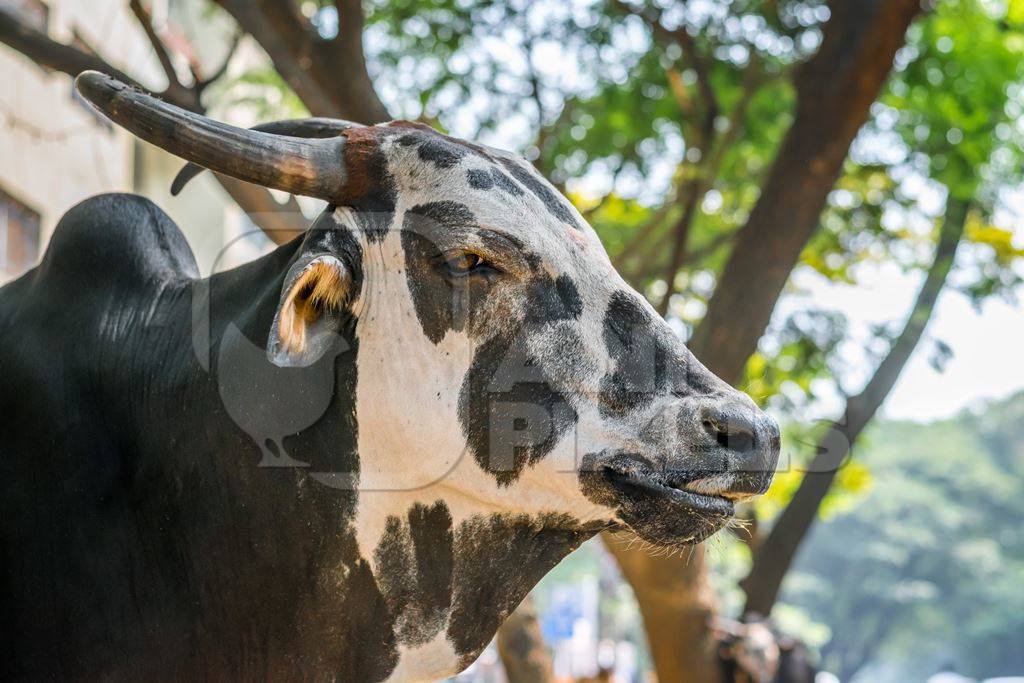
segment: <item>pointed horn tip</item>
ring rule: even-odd
[[[75,78],[75,88],[81,95],[94,104],[99,104],[110,99],[120,91],[126,89],[128,86],[105,74],[95,71],[84,71]]]
[[[188,178],[183,178],[183,171],[180,171],[173,180],[171,185],[170,192],[172,196],[178,196],[188,180]]]

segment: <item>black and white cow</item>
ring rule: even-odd
[[[527,163],[512,155],[447,137],[406,121],[364,128],[325,120],[277,123],[262,132],[231,128],[162,103],[93,71],[76,81],[81,93],[115,121],[141,137],[206,168],[275,189],[327,199],[329,205],[306,235],[241,268],[202,279],[180,232],[155,205],[137,196],[107,195],[87,200],[65,214],[40,265],[0,291],[0,531],[5,679],[204,679],[429,680],[448,676],[470,664],[529,589],[564,556],[602,528],[627,528],[651,544],[696,543],[728,523],[735,502],[765,491],[776,461],[780,437],[773,421],[698,363],[644,300],[617,275],[593,230]]]

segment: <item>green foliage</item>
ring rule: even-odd
[[[1003,141],[997,130],[1012,114],[1008,107],[1010,89],[1021,79],[1024,44],[1020,27],[1008,22],[988,4],[975,0],[946,0],[938,5],[930,17],[913,28],[903,58],[908,60],[906,67],[898,72],[881,102],[898,114],[892,127],[927,169],[928,175],[942,183],[952,195],[967,201],[975,200],[984,177],[980,172]]]
[[[855,145],[843,175],[831,195],[820,228],[801,256],[801,266],[831,281],[857,285],[866,265],[893,261],[906,270],[924,270],[930,265],[941,214],[935,198],[966,200],[973,208],[954,280],[955,286],[977,302],[996,294],[1009,295],[1018,284],[1021,249],[1013,244],[1011,232],[992,224],[1002,193],[1022,181],[1024,131],[1017,120],[1024,109],[1021,84],[1024,78],[1024,25],[1012,19],[1019,9],[979,0],[941,0],[930,13],[911,27],[907,44],[898,55],[894,72]],[[834,365],[822,357],[838,347],[816,346],[813,336],[802,344],[805,362],[792,366],[792,339],[773,345],[774,350],[752,360],[746,385],[761,393],[786,386],[804,389],[803,401],[812,402],[818,397],[811,389],[827,379],[842,384]],[[769,331],[768,340],[777,335],[791,337],[785,323]],[[785,409],[800,401],[792,396],[778,404]],[[878,330],[884,346],[889,329]]]
[[[308,109],[287,85],[278,72],[270,66],[258,66],[234,78],[228,79],[214,86],[218,110],[239,107],[247,110],[256,121],[264,121],[304,117],[309,115]]]
[[[1019,589],[1024,570],[1024,535],[1020,526],[1024,502],[1019,493],[1024,482],[1024,397],[1024,393],[1009,400],[935,424],[879,423],[856,448],[856,458],[872,470],[872,485],[855,503],[815,527],[784,587],[783,601],[791,608],[801,611],[811,622],[827,626],[832,637],[822,648],[825,666],[844,677],[865,666],[863,680],[882,681],[922,680],[951,659],[964,673],[981,678],[1024,670],[1019,638],[1024,629],[1024,594]]]

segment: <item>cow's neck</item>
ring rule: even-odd
[[[183,605],[182,624],[196,624],[220,646],[197,654],[208,668],[213,658],[237,675],[280,667],[281,676],[297,670],[340,673],[344,679],[377,680],[388,676],[441,677],[469,664],[487,644],[503,620],[547,571],[594,533],[568,517],[503,514],[487,508],[474,515],[442,493],[413,502],[403,494],[374,496],[375,514],[387,521],[373,543],[360,543],[357,526],[359,458],[355,407],[358,339],[311,370],[278,369],[266,360],[265,344],[285,274],[298,246],[294,242],[255,262],[166,295],[167,318],[178,318],[190,334],[168,349],[165,329],[141,341],[136,357],[150,356],[154,344],[165,351],[161,367],[151,367],[132,404],[163,426],[159,434],[139,435],[148,450],[152,491],[140,491],[157,519],[178,518],[189,583],[167,588],[172,603]],[[259,634],[253,655],[228,656],[255,647],[239,634]],[[156,495],[172,481],[176,496]]]

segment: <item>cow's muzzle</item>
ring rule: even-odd
[[[580,478],[585,494],[592,500],[615,509],[619,518],[642,538],[659,546],[699,542],[725,526],[734,515],[734,504],[765,492],[770,484],[778,458],[780,443],[778,426],[773,419],[755,407],[749,399],[738,397],[700,399],[693,409],[681,412],[677,420],[680,447],[678,452],[658,455],[609,450],[587,455],[581,464]]]

